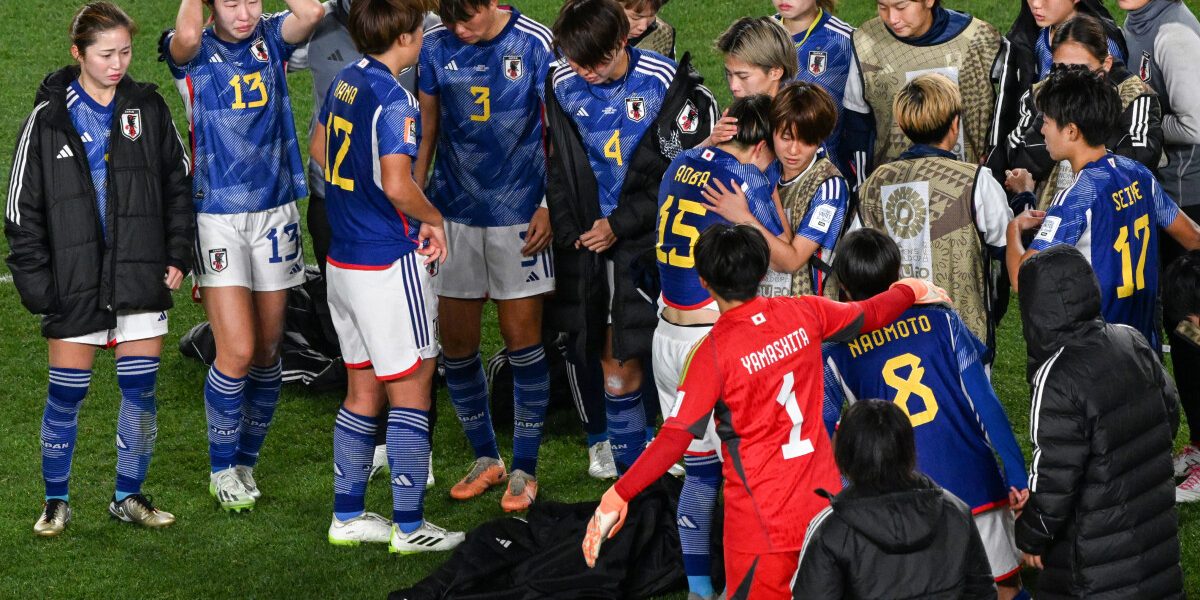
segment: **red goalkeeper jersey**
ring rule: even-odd
[[[758,298],[725,312],[708,335],[692,350],[676,404],[676,414],[670,415],[663,426],[702,436],[709,419],[714,417],[724,453],[725,545],[734,550],[755,554],[800,550],[809,520],[829,503],[815,492],[819,487],[836,494],[841,488],[841,478],[834,461],[831,443],[822,422],[823,385],[822,342],[842,340],[858,333],[863,322],[863,311],[858,306],[833,302],[820,297],[806,296],[798,298]]]

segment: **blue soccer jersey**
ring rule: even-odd
[[[709,293],[701,287],[695,267],[693,249],[699,235],[711,225],[729,222],[714,212],[708,211],[701,192],[712,180],[739,186],[746,194],[751,212],[768,230],[777,236],[783,232],[783,227],[772,196],[774,187],[763,172],[753,165],[741,163],[730,154],[718,148],[699,147],[687,150],[678,155],[667,169],[659,191],[656,252],[663,300],[667,305],[686,310],[702,308],[713,301]]]
[[[828,427],[835,423],[844,400],[886,399],[898,405],[910,418],[916,443],[918,469],[968,504],[976,513],[1007,503],[1009,485],[1020,490],[1028,487],[1023,457],[1008,420],[980,360],[987,348],[974,336],[955,312],[943,307],[914,307],[904,312],[892,325],[861,335],[847,343],[825,345],[825,419]],[[998,453],[1003,463],[1003,477],[995,459]]]
[[[795,234],[817,244],[818,248],[813,256],[828,264],[832,263],[834,251],[843,229],[850,194],[847,181],[842,177],[832,177],[823,182],[814,194],[806,212],[798,222],[793,224]],[[810,261],[806,269],[811,278],[812,290],[823,290],[826,273],[816,266],[815,261]],[[779,183],[781,187],[788,187],[804,176],[804,172],[791,181]],[[816,157],[824,155],[820,151]]]
[[[69,85],[66,96],[68,112],[73,125],[82,140],[87,156],[99,220],[103,234],[107,240],[107,156],[113,117],[113,102],[106,106],[102,106],[87,94],[76,80]]]
[[[617,205],[630,161],[643,136],[658,116],[669,86],[675,75],[675,63],[657,53],[627,47],[629,56],[628,72],[622,78],[605,84],[591,85],[565,65],[556,70],[553,80],[553,92],[564,113],[569,115],[577,128],[599,187],[600,214],[606,218]]]
[[[1029,248],[1040,252],[1060,244],[1073,245],[1088,259],[1100,283],[1102,300],[1102,313],[1106,321],[1129,325],[1139,330],[1153,347],[1157,348],[1160,338],[1154,321],[1158,284],[1158,230],[1171,224],[1179,213],[1179,207],[1165,193],[1149,170],[1141,164],[1126,157],[1110,154],[1085,166],[1077,175],[1073,185],[1057,195],[1049,208],[1045,219]]]
[[[848,172],[840,155],[840,141],[842,136],[843,98],[853,56],[852,37],[854,28],[842,20],[820,9],[819,14],[807,31],[792,36],[797,54],[799,70],[796,80],[813,83],[822,87],[831,95],[838,110],[838,117],[833,132],[824,143],[832,159],[844,172]],[[781,15],[775,17],[782,21]]]
[[[429,188],[430,199],[448,220],[473,226],[508,226],[528,223],[544,197],[546,172],[543,119],[544,83],[553,60],[550,30],[510,7],[511,15],[503,30],[493,40],[467,45],[441,24],[426,31],[421,52],[418,81],[421,92],[439,97],[440,107],[437,155]]]
[[[399,84],[387,66],[372,57],[364,57],[340,71],[332,84],[319,117],[325,128],[326,146],[326,207],[332,235],[328,256],[329,263],[344,268],[379,268],[388,266],[417,248],[420,223],[398,211],[384,192],[381,181],[380,158],[392,155],[408,155],[416,162],[420,131],[420,114],[416,98]]]
[[[301,158],[285,76],[285,63],[296,47],[282,40],[282,23],[289,13],[263,15],[252,35],[242,42],[230,43],[219,39],[211,27],[204,30],[198,54],[187,64],[177,66],[171,58],[169,47],[174,31],[169,31],[163,38],[162,52],[183,98],[189,121],[193,147],[195,208],[198,213],[231,214],[262,211],[286,204],[307,195],[304,166]]]
[[[1051,49],[1050,28],[1042,28],[1035,43],[1035,52],[1037,60],[1037,79],[1042,80],[1048,76],[1053,64],[1053,54]],[[1119,45],[1114,39],[1108,37],[1107,42],[1108,52],[1114,61],[1124,63],[1126,58]]]

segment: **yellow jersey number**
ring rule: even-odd
[[[260,71],[243,75],[236,75],[228,82],[234,91],[234,101],[231,106],[232,109],[258,108],[267,104],[268,94]],[[246,102],[246,89],[252,94],[258,98]]]
[[[326,182],[349,192],[354,192],[355,183],[353,179],[343,177],[339,174],[342,163],[350,148],[350,136],[354,125],[348,120],[331,113],[326,124],[326,161],[325,178]],[[330,162],[334,135],[342,134],[341,142],[337,149],[336,155]]]
[[[1131,297],[1137,290],[1145,289],[1145,264],[1150,236],[1149,221],[1149,215],[1143,215],[1135,220],[1133,234],[1141,243],[1141,250],[1134,271],[1131,253],[1130,234],[1128,225],[1121,227],[1117,239],[1112,246],[1121,254],[1122,284],[1117,287],[1117,298]]]
[[[938,411],[938,406],[933,390],[921,382],[925,371],[920,365],[920,358],[908,352],[888,360],[883,367],[883,375],[885,383],[897,391],[894,403],[908,415],[913,428],[933,421]],[[919,397],[925,406],[922,410],[915,413],[910,409],[909,402],[913,396]],[[909,367],[908,377],[904,377],[899,374],[897,370]]]
[[[606,143],[604,147],[604,157],[613,159],[618,166],[622,166],[622,154],[620,136],[620,129],[614,131],[612,135]]]
[[[656,246],[656,255],[658,262],[681,268],[693,268],[695,264],[693,249],[700,235],[700,231],[696,227],[682,223],[686,214],[693,214],[703,217],[707,212],[706,207],[701,203],[672,196],[670,194],[659,211],[658,230],[658,238]],[[668,252],[663,249],[664,242],[671,210],[673,205],[677,207],[678,211],[669,226],[672,234],[688,239],[688,249],[686,254],[680,254],[674,247]]]
[[[481,105],[482,114],[475,114],[469,116],[471,120],[477,122],[487,122],[490,118],[490,88],[481,86],[474,86],[470,88],[470,92],[475,98],[474,103]]]

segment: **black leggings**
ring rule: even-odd
[[[1190,442],[1194,445],[1200,446],[1200,348],[1195,347],[1192,343],[1174,333],[1174,323],[1165,323],[1168,334],[1176,384],[1179,392],[1181,405],[1190,433]],[[1160,235],[1160,256],[1161,262],[1160,273],[1164,272],[1167,266],[1186,251],[1167,235]],[[1200,206],[1183,207],[1182,211],[1195,221],[1200,222]]]

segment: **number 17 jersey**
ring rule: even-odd
[[[1168,227],[1179,214],[1179,208],[1165,193],[1148,169],[1134,160],[1111,154],[1082,167],[1071,187],[1057,195],[1048,210],[1044,221],[1029,248],[1038,252],[1063,244],[1075,246],[1091,264],[1101,287],[1101,312],[1107,322],[1124,324],[1137,328],[1154,348],[1158,348],[1160,337],[1154,322],[1158,288],[1158,229]]]

